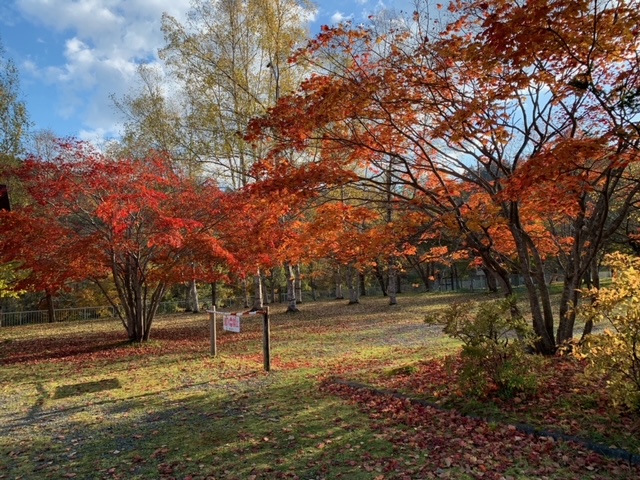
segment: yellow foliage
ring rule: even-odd
[[[593,304],[582,309],[581,314],[595,322],[608,322],[611,327],[604,330],[603,334],[591,336],[588,341],[583,352],[590,361],[593,371],[608,378],[607,384],[613,403],[617,405],[623,405],[634,410],[640,410],[640,259],[617,252],[606,257],[606,264],[613,268],[615,273],[611,287],[587,292],[596,299]]]
[[[0,298],[16,298],[25,292],[15,288],[15,284],[20,278],[20,273],[17,269],[17,265],[10,263],[8,264],[0,264]]]

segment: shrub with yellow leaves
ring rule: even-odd
[[[605,263],[615,271],[611,287],[588,291],[595,300],[592,304],[584,307],[580,311],[581,315],[596,322],[607,323],[607,327],[602,334],[589,336],[581,352],[590,362],[592,371],[605,376],[612,402],[616,405],[625,406],[633,410],[640,410],[640,258],[619,253],[614,253],[605,257]]]

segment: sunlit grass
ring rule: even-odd
[[[378,457],[389,456],[391,445],[368,429],[369,419],[338,399],[318,393],[317,379],[347,371],[365,378],[372,371],[425,356],[426,345],[433,345],[433,354],[440,355],[446,343],[422,321],[427,310],[442,307],[454,298],[450,294],[402,297],[400,305],[389,306],[385,298],[364,298],[360,305],[347,306],[343,301],[303,304],[299,315],[284,314],[284,305],[271,306],[272,371],[268,374],[262,370],[262,318],[255,316],[242,318],[242,334],[225,333],[218,324],[218,357],[212,358],[209,353],[209,322],[206,314],[157,318],[149,344],[128,345],[123,327],[117,322],[89,322],[30,326],[0,330],[1,359],[4,363],[0,389],[3,405],[0,421],[3,433],[0,463],[7,465],[9,477],[35,478],[91,477],[149,478],[178,476],[244,478],[257,474],[269,477],[273,471],[307,472],[321,477],[329,471],[345,474],[345,478],[370,478]]]
[[[374,383],[376,379],[397,375],[425,360],[456,352],[458,343],[442,336],[440,328],[424,324],[425,315],[454,301],[493,298],[482,294],[446,294],[402,295],[399,305],[389,307],[387,298],[364,297],[359,305],[347,306],[345,301],[304,303],[299,314],[286,314],[284,305],[271,306],[271,373],[263,372],[261,317],[243,317],[241,334],[224,332],[218,323],[218,357],[209,356],[209,322],[206,314],[160,317],[152,328],[152,341],[142,345],[128,344],[123,327],[117,322],[38,325],[0,330],[0,478],[110,478],[131,479],[168,478],[217,479],[275,478],[282,476],[309,478],[401,478],[404,470],[415,472],[428,453],[399,451],[380,430],[380,425],[351,404],[318,389],[319,382],[333,376]],[[466,472],[452,467],[450,474],[466,478]]]

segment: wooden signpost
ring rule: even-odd
[[[264,370],[268,372],[270,371],[270,332],[269,309],[268,305],[263,312],[263,354]]]
[[[239,333],[241,324],[240,320],[243,315],[252,315],[263,314],[263,349],[264,367],[265,371],[270,371],[270,329],[269,306],[262,310],[239,313],[223,312],[217,312],[215,305],[212,310],[208,310],[210,325],[210,352],[211,356],[217,356],[217,329],[216,325],[217,315],[223,315],[223,329],[227,331]]]

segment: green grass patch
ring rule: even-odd
[[[429,430],[407,416],[402,405],[368,409],[364,397],[353,403],[318,386],[330,376],[383,384],[403,379],[410,383],[400,386],[420,396],[430,393],[420,388],[425,366],[431,361],[456,352],[459,344],[441,335],[440,328],[424,324],[425,315],[452,302],[485,295],[427,294],[400,297],[400,305],[389,306],[385,298],[363,298],[360,305],[347,306],[345,302],[304,303],[300,314],[288,315],[280,304],[271,308],[272,372],[262,371],[262,320],[257,317],[242,318],[241,334],[223,332],[218,324],[218,358],[209,356],[209,323],[206,315],[181,315],[159,318],[152,330],[152,341],[142,345],[130,345],[120,323],[104,321],[0,329],[0,478],[44,479],[48,478],[163,479],[331,478],[360,479],[416,478],[476,478],[484,466],[478,452],[457,458],[459,425],[449,420],[438,426],[438,443],[419,443],[416,439]],[[538,478],[539,463],[522,460],[512,478]],[[556,478],[571,478],[572,468],[558,464]],[[583,408],[593,406],[597,399],[584,399]],[[438,384],[438,377],[429,377],[429,384]],[[442,379],[455,372],[443,370]]]

